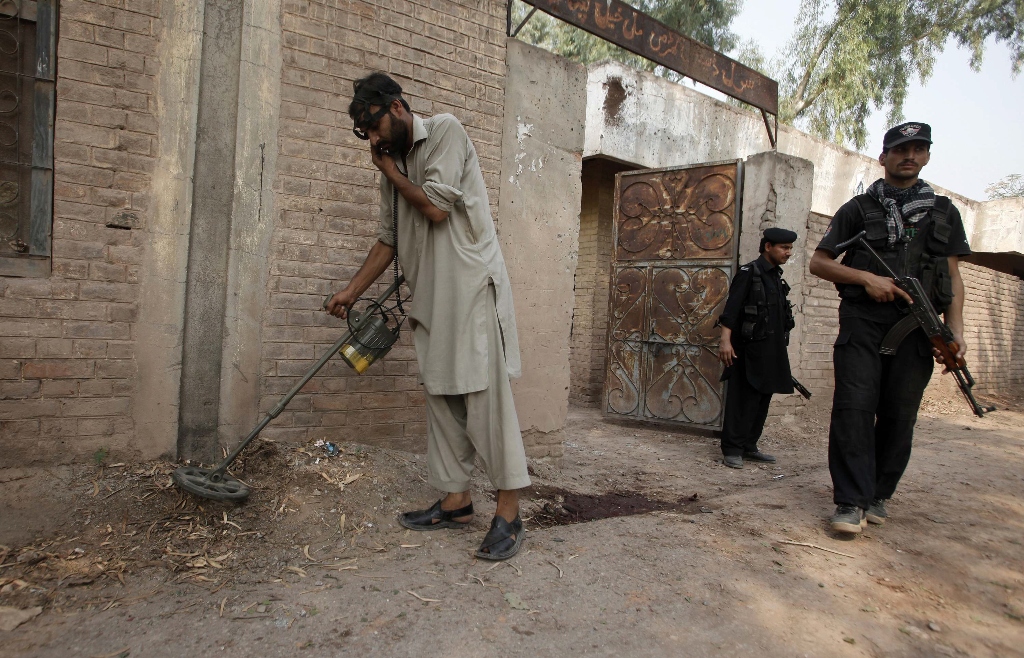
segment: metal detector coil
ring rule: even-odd
[[[390,296],[397,293],[405,277],[399,274],[391,285],[362,313],[353,311],[349,313],[348,331],[327,350],[295,386],[275,405],[249,434],[219,465],[212,469],[189,466],[178,468],[172,473],[172,480],[180,488],[197,496],[214,500],[241,502],[249,496],[250,486],[227,473],[227,468],[273,419],[277,417],[300,391],[333,356],[348,346],[365,361],[361,370],[343,354],[343,358],[360,373],[366,370],[372,362],[385,355],[397,339],[404,319],[400,298],[393,308],[384,306]],[[388,320],[393,321],[394,328],[388,327]]]

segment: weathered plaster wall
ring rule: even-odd
[[[507,44],[501,188],[497,227],[512,282],[523,363],[523,377],[513,383],[517,411],[530,457],[562,457],[562,431],[567,413],[570,379],[570,330],[574,300],[573,287],[579,244],[582,151],[586,102],[586,68],[511,38]]]
[[[784,154],[770,151],[749,156],[743,164],[743,193],[739,257],[740,265],[758,258],[760,241],[764,230],[774,227],[789,229],[797,233],[798,239],[789,261],[783,268],[784,277],[791,287],[790,301],[794,303],[796,325],[790,335],[789,352],[794,376],[799,379],[802,375],[805,318],[802,313],[808,285],[814,278],[806,270],[808,255],[801,247],[809,240],[805,221],[810,212],[814,165],[810,161]],[[780,396],[776,404],[800,404],[803,400],[798,396]]]
[[[648,167],[661,167],[747,157],[771,148],[763,121],[759,115],[719,101],[694,90],[647,73],[634,70],[615,62],[605,62],[589,68],[588,87],[587,132],[584,156],[599,155]],[[813,162],[812,212],[830,216],[846,201],[883,174],[875,159],[837,146],[790,127],[781,126],[777,151]],[[947,189],[936,187],[939,192],[950,196],[961,212],[972,245],[979,240],[976,250],[1024,252],[1024,202],[977,202]],[[933,149],[933,157],[942,157],[941,140]],[[983,248],[997,235],[998,249]]]
[[[773,224],[791,228],[801,236],[798,248],[785,270],[797,309],[797,325],[789,347],[795,372],[815,392],[814,403],[828,403],[832,386],[831,350],[838,327],[838,300],[833,286],[806,273],[806,264],[835,210],[883,173],[877,161],[786,127],[780,130],[778,155],[772,154],[761,116],[718,101],[683,86],[609,62],[589,68],[586,155],[604,157],[648,167],[667,167],[740,158],[746,158],[740,263],[754,258],[760,231]],[[1024,283],[1012,276],[965,264],[967,340],[979,347],[971,353],[975,370],[986,374],[979,390],[994,390],[991,386],[1020,387],[1021,378],[1015,367],[997,357],[998,353],[1015,350],[1024,319],[1018,327],[1018,291]],[[950,196],[961,211],[973,250],[1005,254],[1024,253],[1024,202],[1018,199],[978,202],[937,187],[938,192]],[[797,396],[784,396],[773,402],[774,414],[804,402]],[[582,338],[574,333],[573,342],[582,346]],[[1006,307],[999,307],[995,300],[1004,298]],[[598,386],[598,377],[592,376],[590,386]],[[941,158],[941,144],[932,151]]]

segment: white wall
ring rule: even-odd
[[[658,168],[747,157],[772,148],[761,115],[716,100],[694,90],[648,73],[636,71],[616,62],[604,62],[589,67],[586,133],[584,157],[599,155],[646,167]],[[876,160],[788,127],[780,127],[778,152],[809,160],[814,164],[811,211],[830,216],[846,201],[883,174]],[[940,187],[938,193],[950,195],[961,212],[970,242],[976,251],[1024,252],[1024,200],[977,202]],[[933,158],[943,158],[940,139],[933,149]]]

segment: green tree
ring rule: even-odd
[[[730,30],[729,26],[742,7],[742,0],[633,0],[628,3],[681,33],[704,43],[721,52],[728,52],[739,46],[737,35]],[[584,64],[610,59],[619,60],[636,69],[657,72],[672,79],[680,78],[674,72],[666,71],[651,61],[624,50],[600,38],[537,11],[517,37],[523,40]],[[513,27],[517,26],[531,10],[530,6],[518,1],[513,4]]]
[[[985,192],[987,193],[989,200],[1019,197],[1024,197],[1024,176],[1017,174],[1011,174],[985,188]]]
[[[1005,42],[1010,50],[1014,77],[1024,65],[1024,0],[803,0],[794,36],[767,72],[780,80],[780,119],[839,144],[853,143],[857,148],[864,148],[866,137],[865,122],[873,108],[886,111],[890,124],[900,121],[909,85],[915,78],[924,84],[932,75],[935,59],[951,40],[971,52],[971,68],[980,69],[987,39]]]

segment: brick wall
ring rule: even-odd
[[[149,208],[150,181],[158,148],[154,93],[158,62],[154,56],[158,43],[160,1],[154,0],[74,1],[60,3],[54,157],[54,210],[51,277],[43,279],[0,278],[0,455],[0,466],[44,461],[69,461],[103,447],[129,447],[134,433],[130,409],[135,372],[133,326],[138,314],[138,272],[142,259],[141,240],[134,230],[107,227],[111,225],[144,226]]]
[[[498,202],[505,61],[505,4],[499,0],[340,2],[288,0],[283,4],[283,59],[278,171],[275,187],[278,216],[271,243],[269,293],[263,333],[261,412],[270,408],[341,333],[341,322],[320,310],[323,299],[350,279],[375,241],[378,228],[378,174],[371,164],[367,144],[353,137],[347,111],[353,80],[379,68],[400,80],[413,111],[424,116],[447,112],[460,118],[477,148],[493,212]],[[337,359],[327,367],[268,429],[265,436],[301,440],[324,435],[326,428],[343,427],[353,440],[413,440],[425,434],[422,392],[409,331],[404,331],[400,344],[365,376],[357,376]]]
[[[791,354],[794,370],[800,373],[801,382],[814,393],[813,402],[830,402],[834,384],[832,364],[832,348],[838,333],[838,315],[839,299],[834,284],[809,274],[804,277],[805,295],[802,304],[803,338],[798,359]],[[809,262],[831,220],[828,216],[810,212],[807,220],[804,244],[805,262]],[[791,300],[799,305],[801,300]]]
[[[1018,396],[1024,386],[1024,281],[1015,276],[968,263],[960,263],[960,269],[965,285],[965,339],[969,349],[966,358],[977,383],[977,392]]]

